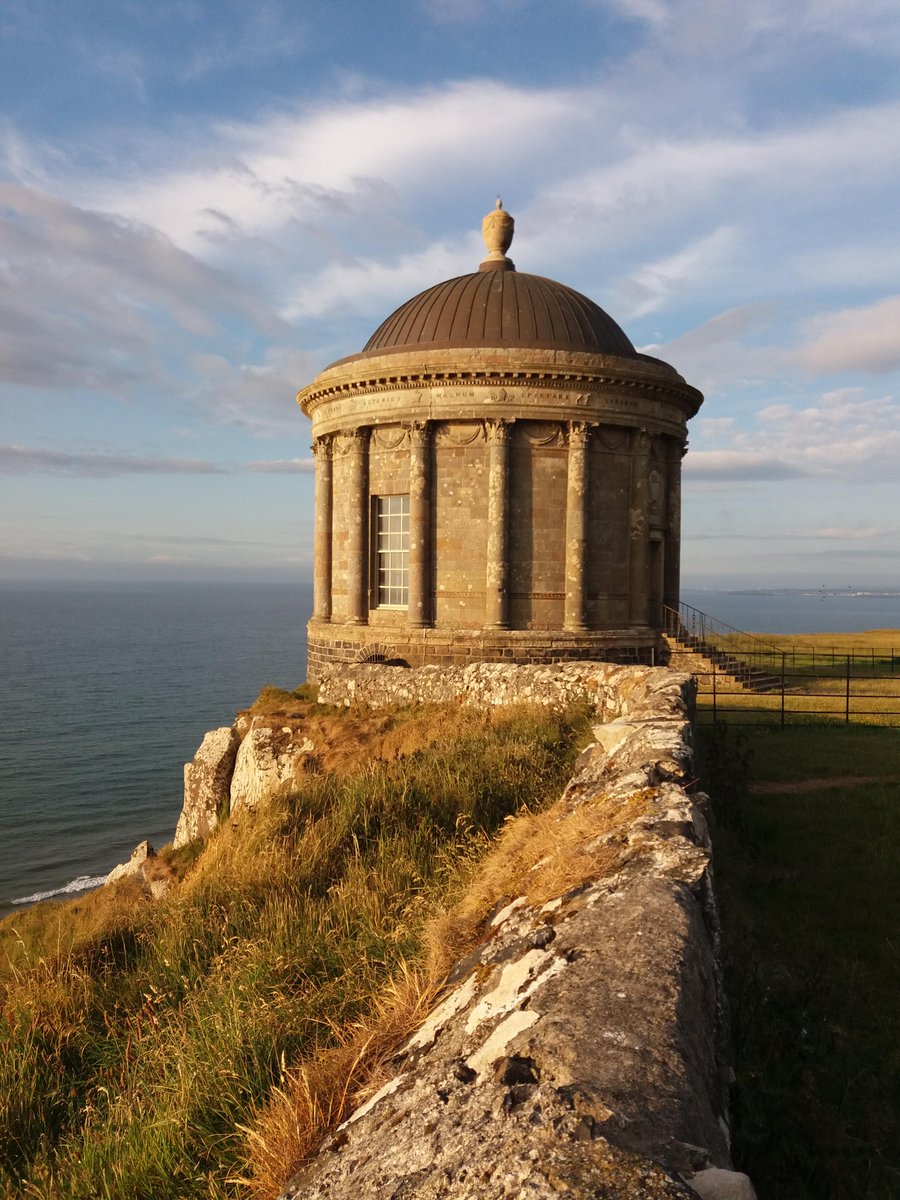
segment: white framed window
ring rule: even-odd
[[[409,564],[409,495],[374,496],[373,516],[375,560],[374,596],[375,604],[380,607],[408,607]]]

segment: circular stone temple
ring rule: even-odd
[[[437,284],[404,303],[377,328],[362,353],[334,362],[297,396],[312,423],[315,477],[314,611],[308,627],[309,677],[314,680],[329,663],[400,660],[412,666],[488,661],[544,662],[567,659],[660,662],[664,606],[678,607],[680,478],[688,421],[703,399],[670,365],[636,351],[623,330],[595,302],[559,282],[517,271],[508,256],[514,221],[499,203],[482,224],[488,255],[476,272]]]

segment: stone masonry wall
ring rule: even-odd
[[[317,682],[328,672],[340,666],[372,661],[401,660],[411,667],[421,667],[425,662],[443,668],[461,668],[473,662],[498,663],[561,663],[573,660],[614,663],[650,663],[665,661],[668,653],[664,641],[651,631],[625,631],[617,635],[605,634],[502,630],[463,631],[459,630],[388,628],[377,626],[338,626],[312,620],[308,628],[308,677]]]
[[[583,696],[590,700],[599,721],[628,720],[687,720],[694,686],[690,677],[659,668],[623,666],[602,662],[585,662],[517,665],[481,662],[458,668],[426,666],[415,671],[372,664],[331,667],[324,672],[319,683],[319,702],[338,705],[359,702],[374,708],[398,704],[459,702],[487,707],[516,703],[536,703],[559,711]]]
[[[320,1152],[287,1185],[278,1200],[552,1200],[671,1200],[698,1196],[706,1200],[754,1200],[750,1181],[732,1168],[729,1160],[724,1005],[717,955],[718,930],[703,796],[685,790],[693,776],[690,725],[694,686],[691,677],[664,670],[581,662],[553,667],[479,664],[460,669],[336,668],[323,677],[318,698],[325,703],[379,705],[436,701],[489,706],[524,701],[558,707],[588,696],[597,715],[596,743],[585,750],[559,803],[546,814],[555,834],[534,870],[561,871],[558,889],[531,898],[529,876],[493,912],[475,949],[451,971],[438,1005],[392,1061],[392,1074],[376,1093],[361,1103]],[[579,883],[571,884],[570,861],[580,859]]]
[[[705,797],[688,789],[694,776],[691,745],[692,677],[664,669],[579,662],[551,665],[473,664],[462,668],[336,667],[323,673],[319,702],[370,707],[439,702],[491,707],[525,701],[558,709],[587,698],[594,709],[594,743],[582,753],[560,801],[544,813],[539,855],[486,918],[474,949],[451,969],[436,1007],[391,1062],[391,1072],[376,1094],[361,1098],[348,1120],[286,1186],[279,1200],[545,1200],[564,1195],[573,1200],[754,1200],[750,1181],[730,1164],[727,1101],[729,1072]],[[205,836],[220,811],[246,821],[273,796],[295,787],[310,754],[327,750],[308,719],[241,717],[233,729],[208,737],[186,779],[184,837]],[[235,763],[234,742],[243,735]]]

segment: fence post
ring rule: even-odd
[[[782,654],[781,673],[781,728],[785,728],[785,687],[786,665],[786,654],[783,650]]]
[[[851,676],[850,655],[848,654],[846,658],[846,676],[845,699],[845,724],[850,724],[850,692]]]

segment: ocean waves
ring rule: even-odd
[[[92,890],[102,885],[105,881],[107,875],[98,875],[94,876],[81,876],[60,887],[38,892],[27,896],[11,899],[8,903],[13,907],[29,905],[61,896]]]

